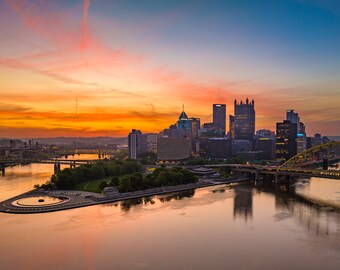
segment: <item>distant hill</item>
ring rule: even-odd
[[[128,137],[56,137],[54,138],[23,138],[20,140],[27,141],[33,139],[34,143],[37,142],[40,144],[54,144],[58,145],[69,144],[77,143],[92,144],[101,144],[99,145],[108,144],[114,144],[123,145],[128,143],[127,138]]]
[[[327,136],[330,140],[335,141],[340,141],[340,136]]]

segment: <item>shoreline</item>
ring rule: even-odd
[[[101,194],[83,191],[65,190],[55,190],[46,192],[37,190],[32,190],[1,202],[0,205],[0,212],[11,214],[35,214],[52,212],[72,209],[108,203],[123,201],[171,193],[174,193],[213,186],[250,181],[253,179],[248,178],[239,178],[237,179],[207,179],[201,180],[195,183],[172,186],[168,186],[138,191],[124,193],[120,193],[114,196],[106,197]],[[42,197],[44,196],[53,197],[57,198],[61,196],[68,198],[64,203],[54,205],[38,206],[27,206],[23,207],[12,204],[18,200],[35,197]]]
[[[307,194],[302,194],[296,193],[295,195],[301,199],[312,204],[317,205],[321,207],[328,207],[332,208],[336,211],[340,211],[340,203],[339,203],[332,201],[327,200],[320,198],[314,197]]]

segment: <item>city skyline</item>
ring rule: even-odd
[[[54,3],[47,1],[0,1],[0,95],[0,137],[114,136],[126,136],[132,128],[140,129],[144,132],[157,132],[173,123],[184,103],[188,115],[201,118],[201,123],[212,121],[211,104],[226,104],[227,116],[233,114],[233,99],[255,98],[256,104],[256,130],[263,129],[275,130],[275,124],[285,118],[286,110],[295,109],[303,119],[307,134],[339,135],[340,117],[340,82],[337,74],[340,68],[340,51],[338,47],[340,34],[340,4],[334,1],[279,1],[275,4],[265,1],[196,2],[182,1],[156,4],[152,1],[141,4],[133,1],[111,2],[86,0],[82,1],[61,1]]]

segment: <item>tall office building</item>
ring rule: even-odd
[[[278,160],[282,160],[284,161],[289,159],[297,154],[297,124],[287,120],[282,121],[284,122],[280,122],[276,124],[276,157]]]
[[[139,130],[132,129],[132,131],[128,136],[128,150],[129,158],[133,159],[137,159],[140,154],[145,153],[148,151],[148,147],[147,136],[146,134],[141,134],[143,133]]]
[[[230,148],[230,143],[228,138],[222,137],[224,138],[209,138],[207,142],[206,149],[206,157],[210,159],[225,159],[229,157],[230,157],[231,153]]]
[[[297,153],[300,153],[306,150],[307,146],[307,140],[306,136],[305,127],[304,123],[301,122],[298,113],[297,113],[293,110],[287,110],[286,113],[286,120],[287,120],[293,123],[297,124]]]
[[[226,104],[213,104],[213,122],[218,128],[221,133],[222,136],[225,136],[226,132]]]
[[[263,160],[274,160],[276,157],[276,141],[275,139],[267,138],[257,138],[256,145],[256,150],[263,153],[261,155]]]
[[[299,113],[297,113],[293,110],[287,110],[286,113],[286,120],[287,120],[293,123],[297,124],[297,133],[299,133],[300,129],[300,118],[298,114]]]
[[[198,131],[200,128],[200,118],[192,117],[190,119],[189,117],[189,121],[191,125],[192,136],[195,138],[198,137]]]
[[[234,136],[236,140],[246,140],[253,141],[254,136],[255,132],[255,118],[254,101],[253,99],[250,103],[247,97],[245,104],[241,99],[241,102],[237,104],[237,100],[235,98],[234,105]]]
[[[187,129],[191,130],[191,123],[187,115],[184,111],[184,107],[183,110],[179,117],[178,121],[177,122],[177,129]]]
[[[232,140],[236,139],[235,138],[235,119],[233,115],[229,115],[229,138]]]

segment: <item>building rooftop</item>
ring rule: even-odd
[[[188,117],[184,111],[183,110],[179,117],[179,120],[188,120]]]

